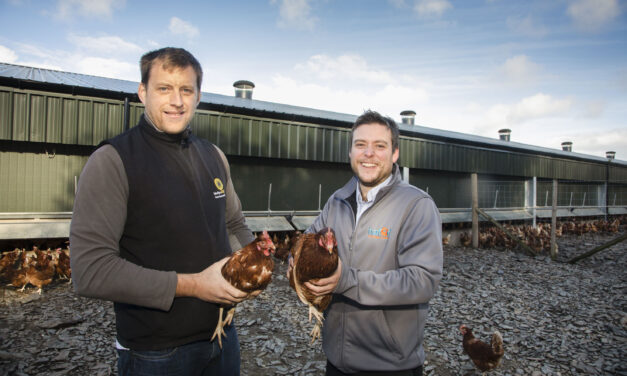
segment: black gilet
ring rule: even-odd
[[[105,142],[111,144],[119,153],[127,175],[129,188],[126,223],[119,244],[121,257],[146,268],[183,273],[199,272],[230,253],[230,249],[225,220],[226,199],[224,186],[227,182],[225,167],[215,147],[206,140],[195,137],[189,129],[175,135],[159,132],[142,117],[137,126]],[[136,350],[153,350],[162,349],[210,338],[217,323],[219,306],[193,298],[175,298],[169,312],[127,304],[114,303],[118,340],[123,346]]]

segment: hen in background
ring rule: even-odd
[[[271,254],[275,252],[275,247],[267,231],[263,231],[256,239],[241,249],[233,253],[229,259],[223,266],[221,270],[222,275],[231,285],[240,290],[249,293],[259,290],[265,289],[270,282],[274,266]],[[229,325],[232,321],[235,310],[234,305],[229,308],[226,318],[222,319],[223,315],[224,307],[220,306],[219,320],[211,340],[217,336],[220,347],[222,349],[221,339],[224,334],[224,326]]]
[[[288,233],[282,240],[274,243],[277,244],[275,258],[279,259],[282,265],[287,259],[290,253],[290,251],[296,240],[301,233],[301,232],[297,230],[292,234],[292,238]]]
[[[472,330],[465,325],[461,325],[460,330],[463,335],[463,349],[473,362],[477,369],[483,372],[492,370],[498,366],[504,354],[503,340],[501,335],[497,330],[493,333],[490,345],[474,337]]]
[[[56,270],[55,262],[50,252],[45,252],[35,248],[35,257],[30,261],[27,269],[26,270],[26,278],[27,282],[34,286],[38,287],[38,293],[42,295],[43,286],[50,284],[55,276]]]
[[[56,262],[55,266],[56,268],[56,273],[60,278],[64,279],[68,279],[70,281],[67,283],[71,283],[71,278],[70,255],[70,249],[65,249],[58,248],[54,251],[53,256]]]
[[[13,251],[5,253],[0,261],[0,282],[16,287],[22,287],[22,292],[27,283],[26,275],[27,261],[26,252],[22,250],[17,249]]]
[[[312,344],[320,335],[323,322],[323,311],[327,308],[330,303],[332,298],[331,294],[320,296],[316,296],[304,286],[305,282],[312,281],[331,276],[338,267],[338,255],[336,238],[333,230],[327,227],[314,234],[302,234],[297,237],[291,250],[293,261],[293,266],[288,275],[289,279],[290,285],[296,292],[300,300],[309,307],[309,321],[311,321],[312,314],[316,319],[316,323],[310,334],[312,337]]]

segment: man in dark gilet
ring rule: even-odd
[[[71,263],[74,287],[79,295],[113,301],[116,315],[118,365],[119,375],[149,374],[154,375],[194,375],[198,374],[239,375],[240,357],[237,334],[233,325],[227,327],[222,349],[211,338],[217,322],[219,304],[235,304],[247,298],[247,294],[231,286],[222,276],[220,270],[230,253],[253,241],[253,236],[246,224],[238,197],[234,190],[225,156],[216,146],[191,134],[190,124],[201,96],[202,70],[197,60],[186,49],[164,48],[144,54],[141,59],[141,81],[137,93],[145,108],[145,112],[135,127],[103,143],[90,157],[81,174],[75,201],[70,233]]]

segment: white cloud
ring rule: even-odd
[[[387,1],[395,7],[398,8],[403,8],[406,6],[405,1],[406,0],[389,0]]]
[[[617,73],[616,80],[614,81],[620,90],[624,92],[627,92],[627,68],[621,70]]]
[[[170,32],[176,35],[182,35],[187,36],[191,38],[196,37],[199,33],[198,28],[194,26],[190,23],[183,20],[177,17],[172,17],[170,21],[169,28]]]
[[[99,37],[79,36],[71,33],[68,38],[69,41],[81,49],[85,50],[94,51],[104,54],[135,53],[140,53],[144,50],[137,45],[126,41],[119,37],[115,36],[105,36]]]
[[[294,69],[306,76],[313,76],[314,78],[331,81],[344,80],[349,80],[353,81],[358,80],[367,83],[376,83],[381,84],[393,82],[394,78],[387,72],[373,69],[369,67],[366,61],[360,55],[345,54],[335,58],[325,55],[313,55],[305,64],[298,64]]]
[[[536,23],[530,15],[524,18],[508,17],[507,22],[508,27],[515,32],[523,35],[537,38],[545,36],[548,32],[547,28],[543,25]]]
[[[125,6],[126,0],[58,0],[56,10],[55,17],[62,20],[69,20],[77,16],[82,16],[94,18],[111,18],[115,8],[122,8]]]
[[[14,63],[18,60],[18,55],[12,50],[4,46],[0,45],[0,60],[1,62],[10,63]]]
[[[402,110],[416,110],[420,120],[424,120],[419,109],[427,107],[430,98],[429,91],[425,86],[425,82],[414,77],[396,76],[388,71],[372,68],[361,56],[348,54],[335,57],[320,55],[313,56],[305,62],[296,66],[292,70],[273,75],[269,82],[256,82],[255,98],[269,101],[344,113],[359,114],[369,108],[398,119]]]
[[[525,55],[517,55],[506,60],[506,61],[500,69],[507,81],[514,84],[526,84],[534,81],[540,69],[539,65],[534,63]]]
[[[276,74],[270,82],[260,83],[255,89],[255,98],[274,102],[338,112],[342,113],[359,114],[369,108],[390,116],[394,118],[399,118],[398,114],[405,109],[418,109],[424,107],[421,103],[428,101],[427,91],[422,88],[409,86],[395,85],[383,85],[368,89],[356,86],[342,85],[333,86],[319,83],[315,81],[307,81],[281,74]]]
[[[620,14],[620,8],[618,0],[577,0],[568,5],[567,14],[571,17],[577,28],[584,31],[596,31],[600,29],[614,18]]]
[[[271,0],[271,4],[279,3],[279,13],[280,17],[277,25],[282,28],[291,28],[305,30],[312,30],[318,19],[310,14],[311,10],[310,4],[311,0]]]
[[[416,0],[414,7],[414,10],[420,17],[441,16],[444,12],[452,7],[451,3],[446,0]]]
[[[581,115],[585,118],[591,118],[596,119],[601,117],[605,110],[606,103],[602,101],[589,101],[591,102],[583,103],[580,107]]]
[[[557,116],[566,116],[571,108],[572,104],[572,100],[568,99],[557,99],[541,92],[530,97],[524,98],[519,102],[509,108],[506,117],[507,123],[521,123],[533,119]]]
[[[71,52],[63,50],[50,50],[36,46],[25,44],[18,45],[19,58],[15,63],[17,64],[42,68],[100,76],[128,80],[139,81],[139,70],[136,57],[130,61],[108,57],[101,57],[83,54],[79,52]]]
[[[586,149],[586,152],[599,156],[604,156],[606,151],[616,151],[616,159],[627,160],[627,150],[623,149],[625,144],[627,143],[627,128],[615,128],[602,131],[594,130],[587,131],[577,135],[574,142],[576,142]]]
[[[70,70],[79,73],[99,76],[120,79],[133,80],[138,81],[139,71],[137,64],[133,64],[126,62],[110,58],[88,57],[79,57],[75,62]]]

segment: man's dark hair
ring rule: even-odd
[[[353,138],[353,134],[355,129],[364,124],[369,124],[374,123],[382,125],[386,127],[391,131],[392,145],[392,150],[395,150],[399,148],[399,138],[400,132],[398,126],[392,118],[384,116],[375,111],[367,110],[361,115],[357,118],[352,128],[351,133],[351,141]]]
[[[158,61],[162,62],[162,66],[166,71],[174,68],[186,68],[190,66],[193,68],[196,74],[197,87],[200,96],[201,85],[203,73],[200,64],[192,54],[186,50],[181,48],[166,47],[157,50],[151,51],[143,55],[140,60],[141,80],[142,83],[147,86],[151,69],[154,62],[158,60]]]

